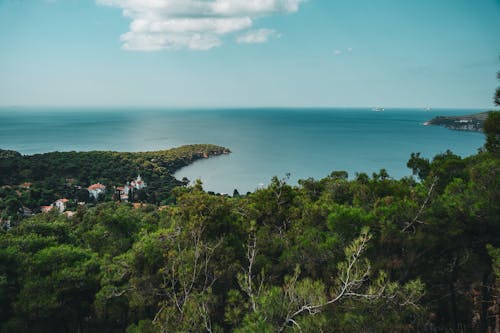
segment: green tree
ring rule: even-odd
[[[364,257],[370,237],[367,228],[363,228],[360,236],[345,248],[345,260],[340,262],[337,267],[337,275],[333,280],[333,287],[329,290],[323,282],[306,278],[300,279],[300,268],[296,268],[293,276],[286,276],[282,287],[255,284],[251,268],[255,256],[248,255],[249,265],[246,271],[238,276],[240,288],[249,297],[247,306],[250,310],[245,317],[240,328],[235,332],[253,332],[257,331],[268,332],[301,331],[310,332],[332,329],[332,322],[328,322],[327,318],[323,313],[330,307],[337,307],[348,299],[372,302],[384,299],[407,306],[415,306],[423,291],[423,286],[418,280],[408,284],[402,289],[397,283],[388,282],[385,273],[372,274],[370,262]],[[249,254],[257,249],[251,248]]]
[[[421,153],[412,153],[410,159],[407,163],[407,167],[411,169],[412,169],[413,175],[416,175],[422,180],[426,179],[430,172],[430,163],[428,159],[425,159],[420,157]]]
[[[498,87],[495,92],[494,98],[494,102],[496,106],[500,106],[500,87]],[[497,79],[499,79],[500,81],[500,71],[498,72],[497,73]]]
[[[484,131],[486,136],[486,140],[485,147],[488,151],[494,154],[500,154],[500,111],[493,111],[488,114],[488,118],[486,120],[484,124]]]
[[[67,245],[58,245],[45,248],[35,254],[31,259],[27,259],[24,266],[25,270],[20,278],[21,287],[13,304],[14,316],[6,326],[7,331],[13,328],[23,331],[77,331],[85,329],[86,323],[85,317],[92,315],[92,308],[93,294],[97,291],[99,267],[97,259],[89,251]]]

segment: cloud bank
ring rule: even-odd
[[[121,36],[122,49],[142,51],[173,50],[185,48],[193,50],[206,50],[222,45],[222,36],[230,34],[241,34],[235,39],[239,43],[262,43],[273,37],[279,37],[278,33],[271,29],[263,29],[251,30],[255,20],[261,17],[279,14],[292,13],[298,11],[300,4],[306,0],[95,0],[98,4],[122,9],[123,15],[132,20],[128,31]]]

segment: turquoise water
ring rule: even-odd
[[[111,150],[122,151],[160,150],[191,143],[211,143],[231,148],[232,154],[197,162],[177,172],[177,178],[202,179],[205,189],[223,193],[231,193],[235,187],[241,192],[252,191],[261,183],[267,184],[273,175],[282,177],[287,173],[291,174],[290,182],[295,183],[298,179],[310,177],[319,178],[327,176],[332,170],[347,170],[352,177],[357,172],[372,172],[384,167],[395,179],[412,174],[405,166],[411,152],[421,152],[424,156],[429,157],[449,149],[462,156],[473,154],[484,144],[484,136],[479,133],[453,131],[433,126],[422,126],[423,122],[437,115],[457,115],[478,112],[484,110],[437,110],[429,111],[406,109],[387,109],[383,112],[374,112],[369,109],[226,109],[220,110],[96,109],[0,108],[0,148],[17,150],[24,154],[42,153],[56,150],[63,151]]]

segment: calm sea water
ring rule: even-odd
[[[236,187],[241,193],[254,190],[261,184],[267,184],[274,175],[282,177],[287,173],[291,174],[290,182],[296,183],[297,179],[312,177],[317,178],[325,177],[333,170],[346,170],[352,176],[357,172],[372,172],[384,167],[395,179],[412,174],[405,166],[411,152],[421,152],[426,158],[449,149],[462,156],[473,154],[484,144],[484,136],[479,133],[453,131],[433,126],[425,127],[422,123],[437,115],[457,115],[478,112],[484,110],[437,110],[429,111],[406,109],[391,109],[376,113],[368,109],[225,109],[221,110],[97,109],[0,108],[0,148],[16,150],[24,154],[42,153],[52,151],[77,151],[100,150],[133,151],[160,150],[191,143],[211,143],[231,148],[232,154],[197,162],[175,173],[178,178],[187,177],[192,180],[199,178],[203,181],[205,189],[223,193],[231,193]]]

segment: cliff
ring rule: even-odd
[[[488,112],[479,113],[470,115],[458,116],[439,116],[432,119],[424,123],[425,126],[432,125],[443,126],[443,127],[454,130],[470,131],[474,131],[483,132],[484,122],[488,116]]]

